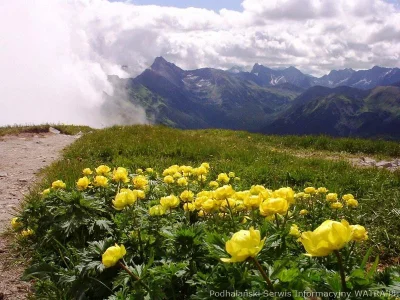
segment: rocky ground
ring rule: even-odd
[[[10,244],[10,240],[5,233],[9,228],[10,220],[13,216],[18,208],[24,196],[37,178],[36,175],[40,170],[50,164],[59,157],[61,150],[75,140],[78,136],[70,136],[59,134],[55,129],[51,132],[42,134],[22,134],[15,136],[8,136],[0,137],[0,300],[7,299],[26,299],[29,289],[29,283],[21,282],[19,279],[23,271],[23,263],[20,264],[16,263],[11,252]]]

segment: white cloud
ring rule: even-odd
[[[106,78],[107,74],[126,76],[119,66],[129,65],[130,76],[137,75],[150,65],[156,56],[162,56],[184,68],[213,67],[227,68],[234,65],[251,66],[256,62],[275,67],[294,65],[304,71],[319,75],[335,68],[369,68],[374,65],[399,66],[400,40],[400,13],[397,7],[380,0],[243,0],[243,13],[224,9],[218,12],[193,8],[182,9],[153,6],[138,6],[131,3],[111,2],[104,0],[13,0],[0,3],[0,93],[1,124],[28,122],[70,122],[96,124],[109,123],[95,113],[102,103],[102,91],[112,92]],[[139,112],[135,119],[140,122],[146,121],[144,115]]]

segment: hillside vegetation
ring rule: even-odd
[[[398,213],[400,194],[400,173],[372,168],[355,168],[345,161],[295,156],[296,149],[316,149],[389,156],[397,156],[400,144],[392,142],[344,139],[334,139],[326,137],[288,137],[266,136],[239,131],[215,130],[180,130],[156,126],[119,126],[87,133],[66,149],[62,159],[43,171],[44,179],[28,197],[19,219],[24,225],[33,227],[36,234],[30,241],[20,240],[24,255],[32,255],[33,266],[26,271],[26,278],[41,278],[37,281],[38,295],[63,295],[110,295],[114,286],[114,299],[142,299],[147,289],[139,284],[128,284],[128,275],[117,274],[117,269],[105,269],[100,263],[102,251],[113,244],[123,242],[128,248],[126,263],[137,266],[130,269],[153,289],[157,289],[157,299],[183,299],[190,294],[196,299],[204,299],[211,289],[255,289],[263,287],[262,277],[247,270],[247,264],[220,264],[218,257],[226,256],[224,243],[234,232],[231,223],[216,215],[201,221],[196,214],[172,211],[159,221],[148,215],[148,208],[158,203],[161,197],[172,191],[183,192],[179,186],[170,190],[152,170],[146,173],[151,183],[148,198],[132,210],[117,211],[107,204],[121,185],[112,185],[108,191],[96,188],[87,192],[72,191],[84,168],[94,169],[103,164],[112,167],[123,166],[137,175],[137,170],[151,167],[160,174],[171,165],[200,166],[204,161],[212,166],[206,180],[214,180],[220,172],[233,172],[241,179],[233,184],[235,189],[245,190],[256,184],[273,190],[288,186],[298,193],[309,187],[324,187],[338,195],[353,194],[360,206],[351,211],[336,212],[325,206],[321,209],[319,218],[347,218],[354,224],[364,225],[368,230],[369,239],[353,249],[345,250],[348,261],[347,273],[360,262],[370,247],[372,254],[366,257],[362,269],[369,260],[371,267],[378,254],[381,262],[380,270],[388,269],[375,275],[373,282],[382,285],[393,285],[394,275],[389,272],[397,265],[400,251],[400,219]],[[301,290],[305,288],[342,290],[334,259],[307,259],[301,255],[305,249],[288,236],[289,228],[285,229],[286,217],[282,227],[266,220],[254,211],[249,218],[253,226],[270,236],[265,251],[260,253],[263,266],[269,265],[277,290]],[[68,193],[55,190],[44,198],[38,192],[50,186],[55,180],[64,180]],[[352,289],[371,286],[372,273],[365,278],[357,271],[362,278],[348,284]],[[293,286],[301,265],[307,269],[309,283]],[[135,225],[126,219],[132,213],[141,220],[142,225]],[[241,228],[248,228],[240,220],[244,217],[240,214],[231,218]],[[300,257],[289,266],[284,260],[285,255]],[[325,271],[316,277],[308,273],[323,266]],[[140,226],[143,236],[137,236],[135,226]],[[219,274],[207,273],[215,267]],[[273,236],[284,240],[273,242]],[[154,240],[149,236],[155,229]],[[233,276],[237,282],[228,281]],[[199,275],[194,277],[196,267]],[[205,247],[216,247],[213,251]]]

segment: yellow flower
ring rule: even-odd
[[[198,212],[198,217],[202,217],[200,218],[204,217],[205,213],[204,215],[204,210],[203,212],[202,210]]]
[[[182,192],[180,196],[181,200],[185,202],[192,202],[194,197],[194,193],[192,191],[186,190]]]
[[[168,176],[165,176],[163,180],[165,182],[163,183],[170,184],[174,183],[175,180],[174,179],[171,175],[166,175]]]
[[[210,168],[210,167],[209,163],[205,162],[204,161],[201,165],[201,167],[205,167],[208,171]]]
[[[54,181],[52,184],[52,188],[57,189],[64,189],[66,188],[66,184],[62,181],[60,180],[56,180],[58,181]]]
[[[117,264],[120,259],[126,254],[126,250],[124,246],[125,245],[118,246],[116,243],[115,246],[110,247],[103,253],[102,257],[102,261],[103,265],[107,268],[111,267]]]
[[[118,167],[113,173],[113,180],[115,180],[117,182],[121,182],[125,183],[129,182],[128,173],[127,169],[126,169],[122,167]]]
[[[89,181],[88,177],[84,176],[84,177],[78,179],[77,184],[77,189],[79,190],[83,190],[87,189],[90,183],[90,179]]]
[[[149,173],[153,173],[154,172],[153,168],[146,168],[146,172]]]
[[[327,193],[328,191],[326,187],[319,187],[317,191],[319,193]]]
[[[183,209],[186,211],[194,211],[196,209],[194,204],[190,203],[186,203],[183,205]]]
[[[312,232],[311,231],[303,232],[301,236],[301,242],[305,248],[309,256],[326,256],[335,250],[339,250],[345,246],[352,238],[352,229],[347,221],[343,220],[340,222],[330,220],[326,220],[317,228]]]
[[[349,207],[356,208],[358,205],[358,201],[356,199],[352,198],[350,200],[349,198],[346,202],[346,205]]]
[[[94,185],[98,187],[107,187],[108,185],[108,179],[106,177],[102,176],[96,176],[94,181]]]
[[[301,235],[301,233],[298,227],[298,225],[294,224],[293,225],[292,224],[289,232],[289,235],[291,235],[295,237],[300,237]]]
[[[177,172],[173,174],[173,178],[178,179],[182,177],[182,174],[178,172]]]
[[[347,201],[351,199],[354,199],[354,196],[351,194],[346,194],[342,196],[342,199],[345,201]]]
[[[229,172],[228,175],[230,178],[234,178],[235,177],[235,173],[233,172]]]
[[[177,180],[177,184],[180,186],[187,186],[188,184],[188,182],[186,178],[184,177],[182,177]]]
[[[334,209],[341,209],[343,208],[343,204],[340,202],[335,202],[331,204],[331,208]]]
[[[305,195],[305,193],[303,192],[298,192],[300,193],[296,193],[294,196],[295,199],[299,199],[304,197]]]
[[[93,172],[90,168],[87,168],[83,169],[82,173],[84,176],[88,176],[92,174]]]
[[[250,189],[250,193],[253,195],[258,195],[263,192],[267,190],[266,189],[264,186],[260,185],[253,185]]]
[[[16,230],[20,228],[23,225],[19,222],[18,217],[14,217],[13,219],[12,217],[11,224],[13,229]]]
[[[34,234],[34,231],[31,229],[25,229],[27,230],[23,230],[21,233],[21,236],[24,237],[28,237]]]
[[[46,196],[46,195],[50,194],[51,191],[50,188],[46,188],[48,189],[43,190],[41,193],[42,196]]]
[[[206,167],[202,166],[199,167],[193,170],[193,173],[198,176],[206,175],[208,173],[208,169]]]
[[[308,210],[304,209],[303,209],[301,210],[300,210],[299,214],[303,216],[308,214]]]
[[[293,190],[289,187],[285,187],[274,191],[273,193],[273,197],[276,198],[283,198],[287,200],[289,204],[293,204],[295,202],[294,195],[295,194]]]
[[[167,209],[175,208],[179,206],[180,201],[179,198],[173,195],[169,195],[171,196],[162,197],[160,200],[160,204]]]
[[[262,202],[263,198],[259,195],[251,195],[243,200],[243,202],[244,206],[248,209],[255,209],[259,207]]]
[[[217,181],[225,184],[229,183],[230,179],[226,173],[220,173],[217,178]]]
[[[203,175],[199,175],[201,176],[198,176],[197,180],[200,182],[206,182],[207,178],[207,176]]]
[[[368,239],[368,233],[365,228],[364,226],[358,225],[351,225],[352,233],[352,240],[357,242],[364,241]]]
[[[260,209],[260,214],[264,216],[268,216],[276,214],[282,214],[280,215],[286,214],[287,211],[289,207],[289,204],[287,200],[283,198],[269,198],[261,203],[259,207]]]
[[[148,183],[148,181],[146,177],[142,175],[137,175],[139,176],[134,177],[132,181],[133,184],[136,189],[140,189],[144,190],[146,187]]]
[[[183,175],[186,176],[190,176],[193,172],[193,167],[189,166],[180,166],[179,169],[180,173],[181,171]]]
[[[216,206],[216,201],[212,199],[209,199],[205,201],[201,204],[201,208],[205,211],[207,212],[211,212]]]
[[[142,190],[133,190],[133,191],[136,195],[138,199],[144,199],[146,196],[145,192]]]
[[[143,173],[143,169],[139,168],[137,169],[136,170],[136,174],[140,175],[141,174]]]
[[[219,183],[216,181],[210,181],[209,184],[210,187],[215,189],[219,187]]]
[[[129,205],[133,205],[136,201],[137,199],[137,195],[134,191],[127,189],[121,189],[119,193],[117,194],[115,198],[112,202],[116,210],[121,210],[125,208],[125,207]]]
[[[160,205],[157,205],[150,207],[149,212],[150,216],[160,216],[165,214],[166,212],[166,210],[164,206]]]
[[[209,197],[207,196],[197,196],[196,201],[195,199],[194,204],[196,208],[196,209],[200,210],[202,205],[202,203],[203,203],[209,199]]]
[[[265,240],[265,238],[261,240],[260,234],[259,230],[255,230],[252,226],[249,230],[241,230],[235,233],[230,240],[226,242],[226,250],[231,256],[231,258],[221,258],[221,261],[229,263],[232,262],[241,262],[245,261],[248,257],[256,257],[263,247]]]
[[[231,185],[225,185],[215,190],[214,194],[216,199],[219,200],[223,200],[228,198],[232,196],[235,192],[232,187]]]
[[[105,165],[101,165],[94,170],[96,170],[96,174],[99,175],[103,175],[103,176],[108,174],[111,170],[110,167],[109,167]]]
[[[330,202],[334,202],[338,200],[338,196],[337,193],[330,193],[326,195],[326,200]]]
[[[234,181],[239,182],[241,180],[240,177],[236,177],[235,176]]]
[[[307,194],[313,194],[317,193],[317,190],[313,187],[308,187],[304,189],[304,192]]]

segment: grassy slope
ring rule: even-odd
[[[270,188],[276,188],[289,185],[297,190],[301,190],[308,185],[325,186],[331,191],[339,193],[352,193],[359,199],[364,216],[358,223],[366,225],[370,231],[371,243],[376,245],[386,257],[398,257],[400,250],[400,221],[394,209],[399,208],[400,190],[400,173],[391,173],[384,170],[355,168],[345,161],[336,161],[317,158],[307,158],[297,157],[289,151],[281,152],[270,148],[289,148],[284,145],[296,148],[308,148],[344,150],[352,152],[363,150],[368,153],[388,155],[397,153],[399,144],[393,143],[368,141],[364,140],[299,137],[279,137],[258,135],[238,131],[210,130],[184,131],[162,127],[140,126],[115,127],[97,131],[84,136],[66,149],[63,159],[44,171],[45,178],[40,188],[47,187],[53,180],[62,179],[71,185],[80,175],[81,170],[85,167],[93,168],[103,163],[113,166],[124,166],[132,169],[154,167],[158,172],[173,164],[196,165],[207,160],[214,169],[213,175],[223,171],[235,171],[241,178],[245,188],[255,184],[263,184]]]
[[[66,125],[44,124],[42,125],[28,125],[24,126],[16,125],[0,127],[0,136],[20,134],[23,133],[42,133],[49,132],[49,128],[52,127],[58,130],[63,134],[70,135],[74,135],[80,132],[85,133],[94,130],[87,126]]]

